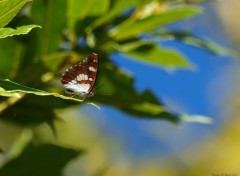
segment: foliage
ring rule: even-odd
[[[14,159],[6,163],[2,169],[0,171],[0,175],[8,176],[17,175],[27,176],[28,175],[34,175],[38,176],[47,175],[61,175],[62,168],[66,165],[68,161],[72,159],[81,153],[81,151],[76,151],[72,149],[68,149],[58,146],[50,144],[45,144],[40,146],[36,146],[29,144],[24,150],[21,154],[21,155]],[[58,155],[58,159],[54,158]]]
[[[0,1],[0,8],[2,9],[0,13],[0,38],[4,38],[10,36],[24,34],[26,34],[32,30],[30,29],[36,28],[34,27],[39,27],[41,26],[35,25],[27,25],[19,27],[16,29],[8,28],[4,28],[17,14],[22,7],[23,6],[28,2],[31,0],[16,0],[14,1],[6,0],[4,1]]]
[[[108,0],[99,1],[93,0],[88,1],[70,0],[35,0],[30,3],[26,4],[30,0],[0,1],[0,8],[5,9],[0,12],[0,54],[1,61],[0,68],[0,88],[1,102],[0,107],[2,120],[10,121],[28,127],[46,122],[54,130],[54,121],[57,117],[54,109],[62,109],[79,104],[82,100],[62,95],[63,89],[59,82],[60,75],[67,67],[79,61],[91,53],[98,53],[100,60],[100,66],[97,84],[106,83],[109,90],[102,89],[87,103],[97,107],[92,101],[114,107],[130,115],[147,119],[165,119],[175,123],[182,121],[181,115],[169,111],[157,97],[149,90],[139,94],[134,87],[134,78],[119,68],[111,60],[111,54],[119,52],[132,59],[136,59],[141,62],[151,64],[160,67],[175,69],[180,68],[191,68],[191,64],[180,54],[176,51],[164,49],[153,40],[145,40],[141,35],[148,34],[154,37],[164,39],[164,35],[157,32],[167,25],[202,14],[202,8],[195,6],[190,6],[182,4],[178,4],[173,1],[169,4],[164,0],[148,0],[140,1],[116,0],[112,1]],[[17,166],[24,160],[28,163],[30,158],[28,151],[24,151],[19,157],[5,165],[0,172],[15,175],[11,168]],[[70,153],[57,167],[63,167],[67,161],[76,156],[77,152],[69,151]],[[34,154],[40,148],[33,149],[25,148]],[[205,47],[210,50],[219,53],[215,48]],[[29,33],[32,29],[41,26],[41,29],[36,29]],[[51,172],[59,174],[59,169]],[[104,96],[110,92],[112,96]],[[52,157],[59,154],[54,153]],[[31,172],[37,173],[35,169]]]

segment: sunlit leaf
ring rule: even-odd
[[[201,13],[202,9],[199,7],[183,7],[179,8],[171,9],[163,13],[157,15],[153,15],[148,17],[141,20],[132,19],[125,21],[114,28],[110,31],[110,35],[115,39],[117,40],[121,40],[133,37],[145,32],[147,32],[159,27],[165,25],[179,21],[193,16]]]
[[[101,0],[103,1],[95,0],[91,0],[87,1],[81,0],[68,0],[68,12],[67,10],[68,16],[68,20],[69,26],[74,32],[75,28],[76,22],[83,19],[87,16],[97,16],[102,14],[106,12],[109,7],[109,0]]]
[[[185,122],[191,123],[195,123],[208,124],[210,125],[214,123],[214,120],[211,118],[206,116],[200,115],[194,115],[182,114],[180,117],[181,120]]]
[[[3,0],[1,1],[0,2],[0,28],[4,27],[5,26],[16,16],[19,11],[23,6],[24,5],[28,2],[32,0]]]
[[[22,125],[37,124],[44,122],[48,123],[54,131],[53,122],[57,118],[54,111],[57,108],[63,108],[67,106],[74,105],[78,102],[82,102],[82,100],[75,98],[65,96],[55,93],[51,93],[44,91],[25,86],[18,84],[8,80],[0,80],[0,85],[1,89],[0,94],[7,97],[11,96],[16,98],[14,103],[10,102],[6,104],[9,104],[2,110],[1,115],[1,119],[14,122]],[[87,103],[99,108],[98,106],[92,103],[85,102]],[[19,92],[19,96],[15,96],[13,95]],[[65,101],[64,99],[73,100],[71,101]]]
[[[30,32],[33,28],[39,27],[41,26],[35,25],[27,25],[25,26],[17,27],[16,29],[10,28],[0,28],[0,38],[3,38],[11,36],[16,35],[26,34]]]
[[[37,89],[25,86],[19,84],[6,79],[7,80],[0,80],[0,86],[2,89],[3,87],[2,92],[4,88],[5,92],[6,90],[6,95],[8,95],[7,93],[20,93],[18,92],[24,93],[33,94],[41,96],[52,96],[64,99],[71,100],[79,102],[83,102],[83,100],[71,97],[66,97],[68,96],[61,95],[57,93],[51,93]],[[98,106],[90,102],[87,103],[90,104],[98,108],[99,108]],[[3,93],[1,94],[4,95]]]
[[[64,168],[67,163],[79,155],[84,151],[79,150],[79,151],[50,144],[45,144],[38,146],[28,145],[21,154],[17,157],[12,159],[5,164],[0,170],[0,175],[8,176],[19,175],[24,176],[28,176],[32,175],[37,176],[49,175],[53,176],[61,175]]]
[[[5,90],[1,87],[0,88],[0,96],[9,97],[16,97],[20,98],[21,96],[19,93],[9,92]]]
[[[122,13],[126,10],[132,7],[138,3],[140,2],[137,0],[131,0],[133,1],[125,0],[113,0],[115,1],[111,1],[111,6],[110,10],[95,21],[94,22],[91,26],[91,27],[95,28],[99,26],[100,25],[102,25],[107,22],[115,18],[116,18],[116,16]]]

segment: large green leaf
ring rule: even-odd
[[[3,0],[1,1],[0,2],[0,28],[1,28],[7,25],[17,14],[22,7],[24,5],[28,2],[32,0]]]
[[[4,100],[6,105],[4,109],[3,108],[1,112],[0,119],[13,122],[22,125],[26,126],[34,124],[39,124],[45,122],[50,125],[54,132],[55,132],[53,121],[57,119],[56,115],[54,110],[58,108],[63,108],[74,105],[78,103],[84,101],[79,99],[65,96],[55,93],[51,93],[21,85],[8,80],[0,80],[0,96],[9,97],[14,97],[14,99],[8,101],[8,99]],[[98,108],[98,106],[90,102],[85,102]],[[63,99],[71,100],[73,101],[67,101]]]
[[[34,94],[40,96],[52,96],[64,99],[71,100],[79,102],[83,102],[83,100],[71,97],[66,97],[68,96],[61,95],[57,93],[51,93],[37,89],[25,86],[19,84],[6,79],[4,80],[0,80],[0,87],[3,89],[0,89],[0,95],[5,96],[3,95],[9,96],[9,93],[12,93],[12,96],[16,96],[16,93],[21,93]],[[91,104],[97,107],[99,107],[92,103],[87,102],[89,103],[87,104]]]
[[[3,176],[44,176],[42,175],[49,176],[58,176],[62,175],[62,172],[67,163],[78,156],[84,152],[81,150],[75,150],[58,146],[57,145],[47,144],[36,146],[29,144],[24,150],[18,157],[12,159],[5,164],[0,170],[0,175]]]
[[[182,8],[178,8],[170,9],[163,13],[157,15],[153,15],[140,20],[134,19],[136,18],[129,19],[123,22],[110,31],[110,36],[117,40],[123,40],[129,38],[131,38],[145,32],[148,32],[156,28],[182,20],[193,16],[201,13],[202,9],[199,7],[180,7]]]
[[[0,28],[0,39],[3,38],[9,37],[10,36],[17,35],[26,34],[30,32],[33,28],[39,27],[41,26],[35,25],[25,25],[27,26],[22,26],[15,29],[11,28]]]
[[[66,25],[66,7],[67,5],[66,0],[50,0],[46,1],[40,0],[34,0],[32,4],[31,13],[31,15],[33,22],[42,26],[42,30],[37,31],[38,37],[38,48],[37,52],[38,54],[43,55],[54,52],[55,51],[59,48],[62,41],[63,34],[64,28]]]

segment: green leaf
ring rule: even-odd
[[[91,26],[93,28],[95,28],[99,26],[104,24],[104,23],[108,22],[113,19],[117,17],[119,14],[123,13],[123,11],[128,9],[132,7],[138,3],[140,2],[137,0],[113,0],[115,1],[111,1],[111,6],[110,10],[103,15],[99,18],[95,20]]]
[[[185,33],[180,37],[176,37],[176,36],[174,33],[175,38],[180,40],[186,44],[191,45],[198,48],[201,48],[208,51],[218,55],[230,56],[234,58],[238,58],[240,57],[240,53],[237,52],[233,50],[223,47],[216,43],[207,39],[202,39],[202,38],[189,34]],[[176,34],[179,36],[180,33]]]
[[[108,9],[110,5],[110,0],[104,0],[98,1],[100,0],[94,0],[94,2],[91,7],[90,7],[88,12],[86,16],[97,16],[101,15],[106,12],[107,12]],[[85,0],[84,2],[86,2]]]
[[[98,16],[104,13],[108,10],[110,4],[109,0],[100,0],[102,1],[96,0],[87,0],[89,1],[81,0],[68,0],[68,11],[67,9],[68,17],[68,21],[69,25],[73,32],[75,29],[76,21],[84,19],[87,16]]]
[[[28,33],[34,28],[38,27],[42,28],[40,26],[36,25],[27,25],[25,26],[17,27],[16,29],[10,28],[0,28],[0,38],[4,38],[15,35],[27,34]]]
[[[141,20],[136,20],[135,18],[129,19],[120,24],[110,31],[110,36],[114,38],[116,40],[126,40],[124,39],[135,37],[140,34],[146,32],[148,32],[156,28],[182,20],[193,16],[201,13],[202,12],[202,8],[198,7],[183,7],[179,8],[171,9],[163,13],[157,15],[153,15],[145,18]]]
[[[3,0],[1,1],[0,2],[0,28],[1,28],[7,25],[17,14],[22,7],[24,5],[28,2],[32,0]]]
[[[15,76],[17,72],[18,66],[21,59],[21,54],[23,49],[23,45],[19,42],[15,42],[17,41],[13,38],[6,38],[0,40],[0,54],[1,58],[0,71],[0,75],[5,78],[11,78]]]
[[[76,98],[69,97],[62,95],[61,95],[57,93],[51,93],[37,89],[35,89],[30,87],[24,86],[6,79],[4,80],[0,80],[0,87],[2,88],[1,91],[2,92],[1,95],[4,96],[4,92],[6,96],[10,95],[7,93],[25,93],[37,95],[42,96],[52,96],[64,99],[71,100],[79,102],[83,102],[84,101]],[[98,106],[90,102],[85,102],[92,105],[98,108],[99,108]]]
[[[11,81],[7,79],[4,80],[0,80],[0,87],[1,87],[7,92],[14,93],[18,92],[27,93],[31,93],[36,95],[47,96],[45,95],[50,95],[52,94],[41,90],[36,89],[21,85],[17,83]]]
[[[143,61],[145,63],[150,64],[154,66],[158,66],[172,69],[177,68],[191,68],[191,66],[187,60],[182,56],[180,54],[173,50],[165,49],[158,47],[160,46],[154,45],[144,45],[135,50],[123,53],[128,57],[139,61]]]
[[[28,145],[25,149],[21,154],[21,155],[8,161],[0,170],[0,175],[5,176],[11,176],[15,175],[22,176],[28,176],[32,175],[37,176],[42,176],[44,175],[49,176],[54,176],[61,175],[63,170],[67,163],[78,156],[84,152],[81,150],[78,151],[76,150],[65,148],[56,145],[48,144],[38,146]]]
[[[5,91],[1,86],[0,88],[0,96],[9,97],[16,97],[20,98],[22,96],[18,93],[9,92]]]
[[[50,0],[46,1],[40,0],[34,0],[32,4],[31,13],[32,20],[33,20],[35,24],[38,24],[43,27],[41,31],[37,31],[38,39],[38,48],[37,53],[41,56],[46,54],[51,53],[59,49],[63,38],[63,35],[64,29],[66,25],[66,13],[66,8],[67,4],[66,0]]]
[[[233,50],[223,47],[220,45],[208,39],[202,38],[197,36],[193,34],[189,31],[177,31],[159,30],[155,30],[157,31],[153,31],[150,33],[149,34],[152,39],[151,41],[156,42],[163,41],[171,39],[172,40],[178,40],[184,43],[185,44],[190,45],[194,47],[200,48],[217,55],[230,56],[237,59],[238,58],[240,57],[240,53],[237,52]]]
[[[83,100],[75,99],[77,98],[68,97],[55,93],[51,93],[32,88],[18,84],[8,80],[0,80],[0,95],[3,96],[8,97],[10,96],[15,98],[11,100],[6,99],[5,102],[6,106],[1,110],[1,117],[0,119],[9,121],[25,126],[32,125],[36,125],[45,122],[52,128],[53,132],[55,132],[54,124],[53,121],[57,119],[56,115],[54,110],[58,108],[63,108],[77,104],[77,102],[83,102]],[[98,106],[90,102],[86,102],[86,103],[94,106],[98,108]],[[64,99],[73,100],[71,101],[65,101]]]
[[[0,119],[6,121],[18,124],[19,125],[26,127],[32,127],[43,123],[47,123],[50,127],[55,134],[55,132],[54,121],[58,119],[58,118],[55,113],[54,110],[58,108],[63,108],[70,105],[74,105],[74,102],[65,101],[62,99],[56,99],[55,97],[51,96],[38,96],[29,94],[25,94],[27,95],[21,97],[21,99],[16,99],[8,100],[8,98],[5,102],[8,106],[4,109],[1,112]]]

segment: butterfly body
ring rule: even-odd
[[[98,58],[97,54],[93,53],[83,60],[77,64],[67,69],[63,74],[61,78],[61,83],[65,86],[66,90],[65,89],[66,93],[71,94],[75,94],[81,97],[90,97],[94,95],[93,88],[96,80],[98,68]]]

